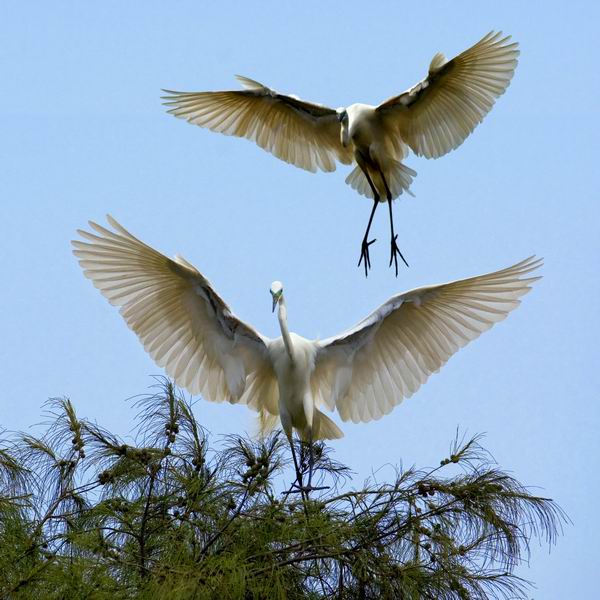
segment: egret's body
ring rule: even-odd
[[[119,310],[129,327],[135,332],[152,358],[181,386],[214,402],[244,403],[259,412],[264,431],[280,423],[291,441],[294,428],[303,440],[334,439],[343,435],[337,425],[318,408],[337,409],[342,421],[367,422],[387,414],[406,397],[410,397],[431,374],[438,371],[457,350],[507,316],[538,277],[527,277],[541,262],[530,258],[501,271],[468,279],[419,288],[392,297],[354,327],[341,334],[324,340],[310,340],[289,332],[282,283],[274,282],[270,289],[282,336],[270,340],[236,317],[202,274],[183,258],[169,259],[137,239],[110,217],[114,232],[91,222],[94,233],[79,231],[87,241],[73,241],[74,251],[86,275]]]
[[[380,119],[378,118],[375,106],[365,104],[355,103],[345,109],[348,115],[348,136],[352,146],[354,155],[361,151],[373,153],[372,158],[377,160],[376,154],[390,150],[384,148],[386,140],[385,129]]]
[[[268,352],[278,384],[278,406],[281,425],[290,440],[294,428],[304,441],[316,439],[334,439],[344,436],[338,427],[325,415],[316,409],[311,384],[318,352],[316,343],[287,330],[287,310],[284,298],[282,294],[278,301],[278,317],[282,335],[268,343]]]
[[[406,145],[402,143],[401,138],[395,138],[386,131],[385,122],[376,106],[361,104],[354,104],[346,109],[347,117],[347,126],[343,118],[341,135],[343,142],[350,146],[355,161],[360,169],[350,174],[348,179],[350,184],[354,183],[353,175],[364,185],[368,183],[369,177],[374,187],[378,199],[382,202],[398,197],[404,190],[409,192],[410,178],[417,174],[412,170],[399,162],[409,153]],[[373,197],[368,188],[361,187],[358,192]],[[360,176],[366,174],[368,178]],[[344,133],[347,127],[348,133]]]
[[[415,171],[403,163],[410,149],[419,156],[437,158],[458,147],[491,109],[496,100],[508,87],[517,64],[518,45],[499,33],[490,32],[476,44],[449,61],[439,52],[433,57],[426,77],[408,90],[377,105],[357,104],[337,109],[301,100],[295,96],[285,95],[251,79],[239,77],[246,90],[211,92],[183,92],[167,91],[166,104],[173,115],[214,131],[249,139],[282,160],[309,171],[334,171],[337,162],[357,165],[345,180],[357,192],[374,200],[368,226],[362,243],[360,263],[364,260],[365,274],[370,266],[368,234],[379,201],[388,202],[391,228],[391,246],[390,265],[394,262],[397,275],[397,255],[403,258],[398,248],[393,227],[392,201],[405,192],[409,193]]]
[[[315,362],[316,350],[314,346],[310,341],[291,332],[290,337],[290,353],[281,338],[273,340],[269,346],[269,356],[272,362],[278,385],[279,405],[279,416],[283,428],[290,437],[293,429],[299,432],[304,439],[308,439],[313,436],[318,439],[318,432],[313,431],[315,413],[314,406],[314,401],[310,387],[310,381]]]

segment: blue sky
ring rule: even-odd
[[[145,391],[159,372],[117,314],[83,276],[68,246],[77,228],[110,212],[135,234],[170,256],[179,251],[208,277],[237,314],[271,337],[279,334],[268,291],[272,279],[284,281],[291,329],[308,338],[331,335],[353,324],[394,293],[413,287],[496,270],[534,253],[545,257],[542,280],[508,319],[458,354],[414,396],[380,421],[365,425],[342,424],[346,437],[335,445],[337,456],[357,471],[357,482],[385,464],[432,465],[445,455],[457,427],[469,433],[487,432],[486,444],[500,464],[539,492],[557,499],[574,521],[552,552],[533,546],[531,566],[521,574],[537,582],[532,598],[592,597],[598,591],[592,576],[600,528],[592,513],[598,493],[598,294],[599,211],[596,155],[598,134],[597,3],[588,2],[480,2],[280,3],[129,2],[4,2],[0,11],[0,199],[2,206],[0,324],[0,366],[4,382],[0,425],[14,431],[42,421],[42,403],[50,396],[69,395],[81,414],[123,434],[130,431],[135,410],[125,399]],[[371,203],[343,184],[349,168],[313,175],[281,162],[250,143],[206,132],[164,114],[159,89],[203,90],[236,88],[235,73],[255,78],[279,90],[336,107],[361,101],[374,104],[418,82],[437,50],[451,56],[467,48],[491,29],[501,29],[521,43],[520,62],[511,86],[486,119],[458,150],[434,162],[412,156],[406,162],[419,173],[412,187],[415,196],[394,205],[400,245],[411,266],[395,278],[387,266],[387,217],[382,209],[375,218],[372,274],[367,281],[355,265]],[[252,414],[245,408],[197,402],[198,419],[216,435],[252,429]]]

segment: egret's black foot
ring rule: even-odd
[[[316,491],[328,489],[331,487],[329,486],[314,486],[310,485],[302,486],[295,482],[294,482],[289,490],[282,493],[286,495],[297,493],[308,493],[312,491]]]
[[[371,267],[370,259],[369,254],[369,248],[371,244],[375,243],[376,239],[369,241],[365,238],[362,243],[361,249],[361,253],[358,264],[359,267],[364,260],[365,277],[369,276],[368,275],[368,271]]]
[[[402,260],[407,267],[409,266],[398,247],[396,241],[398,236],[396,233],[391,240],[391,253],[389,265],[390,267],[394,263],[395,268],[395,272],[396,278],[398,275],[398,262],[397,258],[398,254]]]

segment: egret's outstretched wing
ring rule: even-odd
[[[530,284],[540,277],[525,277],[541,265],[542,260],[531,257],[509,268],[492,273],[449,283],[415,289],[393,297],[353,328],[340,335],[320,342],[312,384],[316,400],[338,410],[342,421],[367,422],[387,414],[405,398],[409,397],[459,349],[504,318],[520,304],[519,298],[530,290]]]
[[[211,401],[244,402],[259,411],[262,407],[261,400],[272,402],[276,381],[267,353],[268,340],[235,316],[203,276],[182,257],[171,260],[136,238],[108,215],[112,231],[90,221],[90,226],[96,233],[80,230],[79,234],[87,241],[73,241],[74,251],[85,274],[109,301],[120,308],[120,312],[128,325],[137,335],[151,357],[182,387]]]
[[[280,159],[303,169],[314,172],[318,169],[325,171],[335,171],[336,160],[349,165],[353,159],[350,151],[342,146],[340,138],[340,124],[335,110],[322,105],[303,101],[295,97],[280,94],[248,78],[237,76],[247,89],[235,91],[195,92],[180,92],[164,90],[168,95],[163,98],[170,114],[185,119],[189,122],[224,134],[247,138]]]
[[[490,111],[496,99],[505,92],[513,76],[519,52],[517,43],[509,43],[510,37],[502,37],[502,32],[490,32],[475,45],[448,62],[440,52],[432,59],[427,77],[406,92],[387,100],[378,106],[377,110],[383,117],[390,134],[399,134],[415,153],[430,158],[437,158],[458,147]]]

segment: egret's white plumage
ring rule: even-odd
[[[202,92],[179,92],[166,90],[165,103],[173,115],[216,132],[247,138],[282,160],[312,172],[335,170],[337,162],[357,165],[345,181],[359,193],[375,200],[363,244],[361,257],[368,268],[368,233],[378,201],[389,201],[392,232],[391,260],[397,264],[396,254],[401,255],[395,241],[390,202],[405,191],[409,193],[415,171],[402,163],[410,148],[415,154],[429,158],[437,158],[458,147],[490,111],[495,101],[508,87],[517,64],[518,45],[498,32],[490,32],[473,46],[449,61],[439,52],[433,57],[426,77],[408,90],[377,105],[357,104],[335,110],[323,105],[304,101],[295,96],[281,94],[251,79],[238,77],[246,89],[234,91]]]
[[[311,341],[288,331],[286,305],[281,282],[272,283],[273,309],[277,308],[282,337],[269,339],[235,316],[203,275],[182,257],[171,260],[136,238],[109,216],[113,231],[91,222],[93,232],[79,231],[85,241],[73,241],[74,251],[86,276],[119,311],[131,329],[136,333],[149,355],[181,386],[214,402],[244,403],[261,414],[263,424],[276,424],[278,417],[289,438],[294,427],[303,439],[334,439],[343,435],[334,422],[317,409],[324,406],[337,411],[343,421],[365,422],[380,418],[413,393],[459,349],[508,315],[537,278],[528,275],[542,264],[532,257],[500,271],[448,283],[419,288],[394,296],[350,330],[328,339]]]

